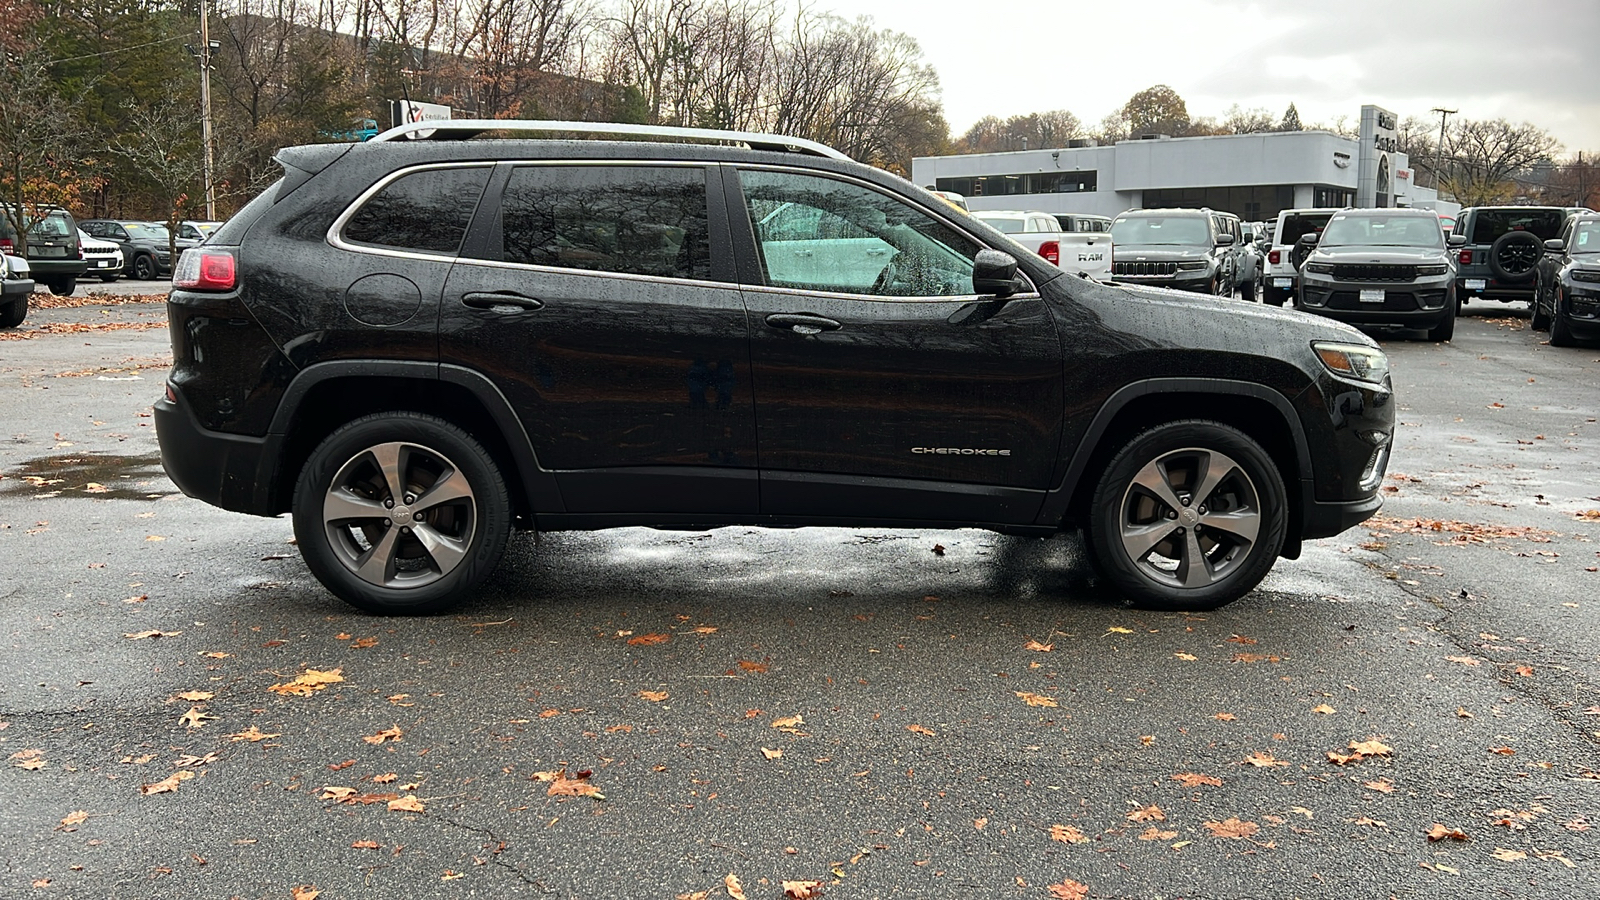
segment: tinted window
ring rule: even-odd
[[[712,276],[704,169],[699,168],[632,166],[525,166],[514,170],[501,203],[505,261],[584,270],[707,280]]]
[[[346,224],[343,237],[352,242],[419,251],[452,254],[457,252],[490,172],[488,167],[423,170],[404,175],[389,183],[369,199]]]
[[[1334,213],[1329,213],[1288,215],[1284,218],[1278,243],[1292,245],[1298,241],[1303,235],[1320,231],[1327,223]]]
[[[762,259],[766,285],[770,286],[882,296],[960,296],[973,294],[972,272],[978,244],[941,222],[897,199],[862,186],[815,176],[787,173],[747,171],[740,173],[744,196]],[[798,223],[809,223],[809,231],[798,230]]]
[[[1565,219],[1563,210],[1525,209],[1479,209],[1475,215],[1470,242],[1477,244],[1491,243],[1506,233],[1513,231],[1530,231],[1542,241],[1556,237]]]

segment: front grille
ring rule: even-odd
[[[1419,309],[1418,295],[1410,292],[1398,291],[1387,291],[1383,303],[1360,302],[1358,291],[1335,290],[1328,294],[1327,307],[1334,310],[1359,311],[1407,312]],[[1438,294],[1442,298],[1443,292],[1428,292]],[[1443,303],[1432,306],[1438,309]]]
[[[1159,262],[1136,261],[1132,262],[1114,262],[1113,275],[1128,276],[1170,276],[1176,274],[1178,267],[1178,262]]]
[[[116,248],[101,248],[83,247],[83,253],[87,256],[113,256],[118,252]]]
[[[1383,264],[1334,264],[1332,274],[1335,279],[1348,281],[1389,282],[1409,281],[1415,279],[1417,267],[1413,265]]]

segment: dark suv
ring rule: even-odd
[[[1470,298],[1509,302],[1523,300],[1533,301],[1538,290],[1539,261],[1545,252],[1544,242],[1558,237],[1565,223],[1575,211],[1564,207],[1470,207],[1459,212],[1453,234],[1465,237],[1465,245],[1458,250],[1457,294],[1461,303]]]
[[[82,221],[81,226],[86,233],[118,244],[123,250],[125,271],[140,280],[152,280],[172,272],[172,237],[165,225],[146,221],[97,219]],[[199,242],[181,238],[176,241],[179,253]]]
[[[34,280],[47,286],[53,294],[70,296],[76,289],[77,279],[85,274],[88,268],[78,237],[78,226],[70,212],[60,208],[45,208],[38,211],[28,224],[25,256],[28,260]],[[10,217],[0,210],[0,252],[22,253],[23,248]]]
[[[1301,268],[1295,308],[1355,324],[1427,329],[1430,341],[1451,340],[1456,320],[1455,269],[1437,214],[1427,209],[1350,209],[1333,214],[1320,233],[1308,233],[1300,239],[1310,250]],[[1459,246],[1461,238],[1450,238],[1451,246]]]
[[[1082,526],[1101,577],[1135,602],[1163,608],[1210,609],[1249,592],[1280,556],[1297,557],[1303,539],[1333,536],[1377,511],[1395,414],[1386,358],[1367,336],[1328,320],[1069,277],[1000,234],[901,179],[799,138],[588,123],[561,128],[655,140],[464,139],[478,132],[528,133],[549,124],[460,121],[405,126],[364,144],[293,147],[278,154],[286,175],[180,261],[168,305],[175,364],[155,413],[165,469],[183,492],[224,508],[265,516],[289,513],[308,568],[337,596],[374,613],[438,612],[462,601],[496,565],[511,529],[758,526],[973,527],[1039,537]]]
[[[1580,213],[1569,218],[1560,236],[1546,242],[1546,252],[1540,263],[1539,291],[1535,298],[1531,326],[1535,330],[1549,329],[1551,346],[1570,347],[1577,339],[1600,338],[1600,214]]]
[[[1232,297],[1235,289],[1237,238],[1220,216],[1207,209],[1140,209],[1122,213],[1113,220],[1113,280],[1120,283],[1152,285]]]

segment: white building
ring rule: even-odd
[[[1125,140],[1109,146],[1089,146],[1077,140],[1065,148],[914,158],[911,179],[919,185],[963,194],[972,210],[1017,209],[1114,215],[1133,208],[1205,207],[1234,213],[1247,221],[1270,220],[1283,208],[1355,206],[1360,192],[1376,198],[1371,205],[1454,209],[1455,203],[1438,203],[1434,189],[1414,187],[1407,155],[1393,151],[1392,114],[1365,106],[1362,131],[1380,130],[1358,140],[1323,131]],[[1364,174],[1372,182],[1363,193],[1357,179]],[[1369,158],[1363,166],[1362,149]]]

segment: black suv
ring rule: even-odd
[[[76,289],[77,279],[85,274],[89,265],[84,258],[77,231],[78,226],[70,212],[60,208],[48,207],[38,211],[27,225],[26,254],[34,280],[47,286],[53,294],[70,296]],[[22,253],[22,242],[18,237],[10,217],[0,210],[0,252]]]
[[[1549,329],[1550,345],[1558,347],[1572,346],[1576,339],[1600,337],[1600,214],[1580,213],[1569,218],[1560,237],[1545,242],[1546,252],[1540,263],[1539,290],[1534,299],[1531,327],[1536,330]]]
[[[141,280],[152,280],[172,272],[171,234],[163,224],[142,221],[97,219],[83,221],[80,226],[87,234],[116,243],[122,248],[124,256],[124,271]],[[199,242],[181,238],[176,241],[179,253]]]
[[[1310,232],[1299,239],[1307,248],[1296,295],[1295,308],[1355,324],[1427,329],[1430,341],[1450,341],[1456,321],[1455,267],[1436,212],[1416,209],[1352,209],[1333,213],[1321,232]],[[1460,246],[1464,239],[1451,237],[1449,246]]]
[[[1470,207],[1459,212],[1453,234],[1464,237],[1465,245],[1458,250],[1457,294],[1461,303],[1471,298],[1509,302],[1523,300],[1533,301],[1538,290],[1539,261],[1545,252],[1544,242],[1558,237],[1566,222],[1577,210],[1560,207],[1511,206],[1507,207]]]
[[[1113,238],[1113,280],[1120,283],[1143,284],[1228,296],[1235,292],[1237,238],[1221,216],[1208,209],[1141,209],[1124,212],[1114,219],[1111,230]]]
[[[228,509],[268,516],[289,512],[307,566],[334,594],[373,613],[432,613],[461,602],[496,565],[511,529],[758,526],[977,527],[1036,537],[1083,526],[1101,577],[1137,603],[1182,610],[1217,607],[1251,590],[1280,556],[1297,557],[1303,539],[1333,536],[1377,511],[1395,414],[1386,358],[1371,340],[1345,325],[1313,317],[1073,278],[905,180],[794,137],[563,122],[559,130],[656,138],[651,141],[464,139],[492,128],[510,135],[551,128],[549,123],[463,121],[407,126],[365,143],[287,148],[278,155],[286,175],[180,261],[168,303],[175,364],[155,413],[165,470],[184,493]]]

